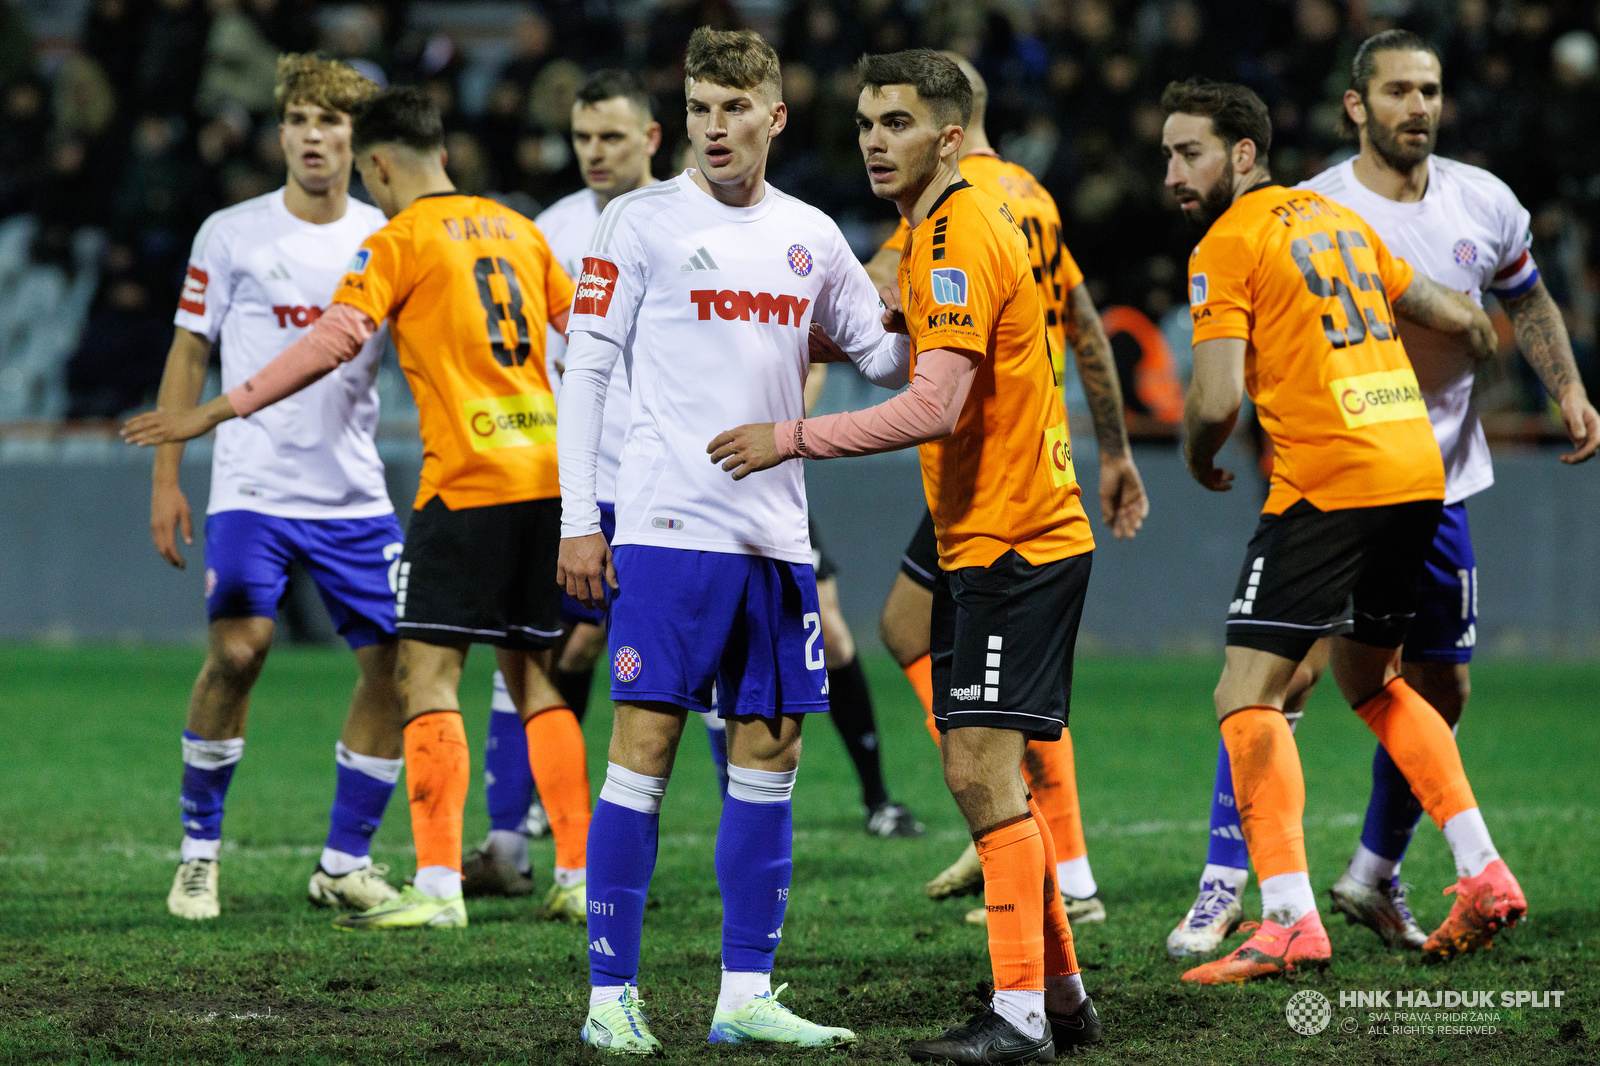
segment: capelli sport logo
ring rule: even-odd
[[[594,257],[585,257],[572,304],[572,315],[589,314],[604,317],[608,312],[619,275],[616,265],[605,259]]]

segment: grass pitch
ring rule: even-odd
[[[255,696],[247,750],[228,799],[220,920],[193,927],[164,911],[177,846],[178,733],[199,650],[1,646],[0,660],[0,1062],[559,1063],[593,1061],[575,1038],[588,1001],[583,931],[532,922],[532,901],[472,902],[468,930],[407,934],[342,934],[303,898],[332,801],[331,751],[356,671],[343,652],[275,649]],[[1165,935],[1191,901],[1206,842],[1205,819],[1217,738],[1209,697],[1219,660],[1097,660],[1079,663],[1073,724],[1089,850],[1110,920],[1077,928],[1078,952],[1107,1033],[1085,1062],[1230,1063],[1596,1062],[1600,1055],[1597,991],[1600,722],[1593,713],[1600,666],[1480,664],[1461,738],[1465,761],[1497,843],[1528,893],[1533,918],[1482,955],[1435,968],[1384,950],[1372,933],[1329,921],[1336,959],[1325,975],[1225,989],[1188,988],[1162,949]],[[827,1061],[905,1062],[900,1045],[967,1016],[972,985],[989,974],[982,931],[960,921],[969,900],[932,904],[921,887],[966,841],[908,686],[887,659],[869,662],[890,787],[929,827],[925,840],[868,840],[848,759],[824,717],[810,723],[797,795],[794,886],[774,982],[792,982],[784,998],[802,1015],[856,1029],[861,1043]],[[661,851],[645,928],[643,992],[670,1062],[814,1061],[829,1053],[741,1050],[705,1044],[717,983],[720,912],[712,856],[719,799],[702,735],[692,722],[663,811]],[[1318,892],[1333,882],[1357,839],[1374,742],[1327,685],[1298,731],[1308,790],[1307,841]],[[1378,1019],[1339,1002],[1342,991],[1564,991],[1561,1008],[1493,1009],[1491,1018],[1444,1022],[1493,1027],[1495,1033],[1395,1032],[1432,1018]],[[1419,919],[1430,928],[1446,914],[1453,867],[1440,834],[1425,823],[1405,865]],[[462,694],[476,764],[466,835],[476,841],[487,827],[477,775],[488,710],[490,655],[474,653]],[[403,788],[374,847],[397,881],[413,868]],[[1284,1020],[1287,999],[1310,988],[1333,1001],[1332,1025],[1317,1036],[1298,1036]],[[602,780],[610,705],[600,698],[586,725],[593,787]],[[542,890],[553,854],[548,840],[532,847]]]

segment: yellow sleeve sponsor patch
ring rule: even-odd
[[[1355,428],[1371,424],[1428,417],[1426,405],[1413,370],[1406,368],[1345,377],[1332,381],[1329,386],[1347,428]]]
[[[1044,434],[1046,457],[1054,485],[1058,487],[1069,486],[1076,482],[1075,468],[1073,464],[1069,428],[1064,424],[1046,430]]]
[[[479,452],[506,447],[516,447],[556,443],[556,404],[550,393],[536,393],[464,401],[462,405],[472,449]]]

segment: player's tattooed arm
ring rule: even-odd
[[[1245,339],[1228,337],[1205,340],[1195,345],[1193,378],[1186,398],[1183,448],[1186,464],[1192,476],[1203,486],[1213,491],[1229,491],[1235,475],[1214,465],[1214,459],[1233,430],[1244,395]]]
[[[1090,408],[1101,458],[1100,491],[1103,520],[1117,539],[1133,537],[1150,510],[1142,479],[1133,461],[1127,433],[1124,403],[1114,357],[1099,315],[1085,285],[1081,283],[1070,290],[1064,327],[1075,357],[1081,383]]]
[[[1575,363],[1570,340],[1560,309],[1540,279],[1523,295],[1500,301],[1512,324],[1519,348],[1550,394],[1557,400],[1566,429],[1576,450],[1561,458],[1569,464],[1584,462],[1600,450],[1600,416],[1590,402]]]
[[[178,477],[184,446],[183,442],[173,442],[157,448],[152,470],[151,533],[157,552],[174,567],[184,569],[187,563],[176,543],[175,528],[186,546],[193,543],[192,516],[188,502],[180,487]],[[193,409],[202,395],[212,343],[202,335],[178,326],[174,332],[158,394],[158,407],[170,410]]]
[[[1474,362],[1480,365],[1492,359],[1498,350],[1498,338],[1486,313],[1466,295],[1438,284],[1417,273],[1405,292],[1393,302],[1393,311],[1413,323],[1442,333],[1465,335]]]
[[[1067,338],[1073,350],[1081,381],[1095,427],[1097,442],[1102,455],[1118,456],[1127,454],[1129,447],[1121,387],[1109,341],[1086,285],[1081,283],[1068,292],[1068,306],[1064,325]]]

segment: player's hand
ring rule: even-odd
[[[1116,539],[1131,539],[1137,533],[1149,511],[1149,502],[1139,473],[1131,456],[1103,456],[1101,458],[1099,489],[1104,521]]]
[[[203,405],[178,411],[157,410],[133,416],[124,423],[121,434],[125,442],[142,447],[148,447],[192,439],[208,432],[218,424],[236,416],[224,394]]]
[[[590,608],[601,608],[607,600],[607,586],[613,591],[619,588],[610,547],[603,534],[599,532],[585,536],[561,539],[558,553],[557,580],[567,594]]]
[[[1588,461],[1600,448],[1600,415],[1588,399],[1582,386],[1574,384],[1564,389],[1559,406],[1565,428],[1575,448],[1574,452],[1561,456],[1561,461],[1569,465],[1575,465]]]
[[[176,545],[175,526],[185,545],[193,545],[191,507],[177,482],[155,485],[152,492],[151,511],[151,531],[154,544],[159,554],[174,567],[180,569],[186,568],[186,561]]]
[[[889,332],[908,335],[909,331],[903,311],[899,289],[892,286],[880,286],[878,292],[884,308],[881,317],[883,328]]]
[[[829,337],[819,324],[813,322],[809,331],[809,362],[815,364],[849,362],[850,357],[833,339]]]
[[[1231,490],[1235,474],[1208,462],[1202,466],[1198,460],[1191,458],[1187,464],[1189,471],[1196,481],[1209,491],[1224,492]]]
[[[731,471],[734,480],[740,480],[752,473],[776,466],[783,460],[779,452],[773,423],[746,424],[719,435],[711,441],[707,448],[712,463],[721,463],[722,470]]]

